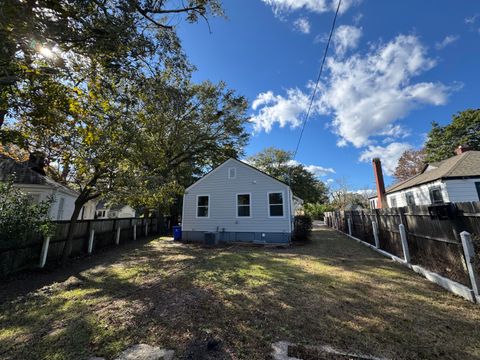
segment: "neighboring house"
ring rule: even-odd
[[[100,201],[96,207],[96,212],[95,217],[98,219],[122,218],[131,218],[135,217],[135,210],[131,207],[127,205],[109,205],[104,201]]]
[[[186,189],[183,199],[182,234],[182,239],[189,241],[203,241],[208,233],[213,233],[216,240],[231,242],[278,243],[290,243],[293,226],[293,217],[296,209],[303,201],[293,195],[288,185],[243,162],[231,158],[216,168],[192,185]]]
[[[30,154],[30,159],[26,162],[18,162],[8,156],[0,154],[0,181],[6,181],[13,175],[14,186],[20,189],[31,196],[34,202],[38,202],[46,200],[53,195],[55,200],[50,209],[50,217],[54,220],[70,220],[74,210],[75,201],[79,194],[75,191],[55,181],[46,175],[44,169],[44,157],[38,153]],[[95,204],[89,201],[82,209],[78,219],[93,219],[95,214]]]
[[[452,202],[471,202],[480,200],[480,151],[470,151],[464,147],[459,147],[456,151],[457,155],[437,163],[428,164],[421,173],[407,180],[394,185],[385,190],[383,183],[383,177],[380,160],[378,159],[373,159],[374,170],[377,186],[377,196],[369,199],[371,208],[399,207],[419,205],[436,205]]]

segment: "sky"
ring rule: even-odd
[[[343,0],[324,70],[305,131],[295,160],[304,164],[323,181],[330,183],[346,182],[352,190],[374,189],[374,182],[371,158],[381,157],[387,184],[394,182],[391,176],[403,150],[422,147],[433,120],[443,125],[450,123],[453,114],[468,108],[480,108],[480,0],[409,0],[395,1],[373,0]],[[204,22],[178,25],[179,34],[189,59],[198,68],[193,77],[194,81],[210,80],[214,82],[225,81],[227,85],[248,99],[251,121],[247,128],[252,137],[245,151],[247,157],[271,146],[293,151],[296,147],[317,76],[338,0],[223,0],[227,18],[211,18],[209,26]]]

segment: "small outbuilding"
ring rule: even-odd
[[[270,243],[286,244],[290,242],[293,228],[293,220],[296,209],[302,202],[300,198],[294,197],[288,185],[253,167],[239,160],[230,158],[186,189],[183,199],[182,230],[182,239],[186,241],[203,241],[214,238],[218,242],[245,242],[265,244]]]

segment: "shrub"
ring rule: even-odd
[[[312,230],[313,224],[312,218],[310,216],[306,215],[299,215],[294,217],[294,230],[292,236],[292,240],[295,241],[305,241],[309,239]]]
[[[309,216],[315,220],[323,220],[324,218],[324,213],[327,212],[334,211],[334,207],[332,205],[328,204],[310,203],[306,203],[304,207],[305,214]]]
[[[49,210],[54,198],[37,203],[33,202],[31,197],[14,186],[12,180],[5,182],[0,182],[0,241],[12,243],[13,242],[21,243],[28,232],[39,232],[44,236],[48,236],[52,234],[54,230],[54,225],[49,216]]]

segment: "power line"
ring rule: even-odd
[[[310,115],[311,109],[313,105],[314,100],[319,84],[323,70],[331,40],[334,32],[336,22],[341,4],[342,0],[339,0],[334,18],[332,24],[329,36],[323,56],[322,62],[313,92],[310,101],[308,109],[305,117],[303,123],[300,135],[293,155],[293,160],[295,160],[302,138],[306,124]]]

